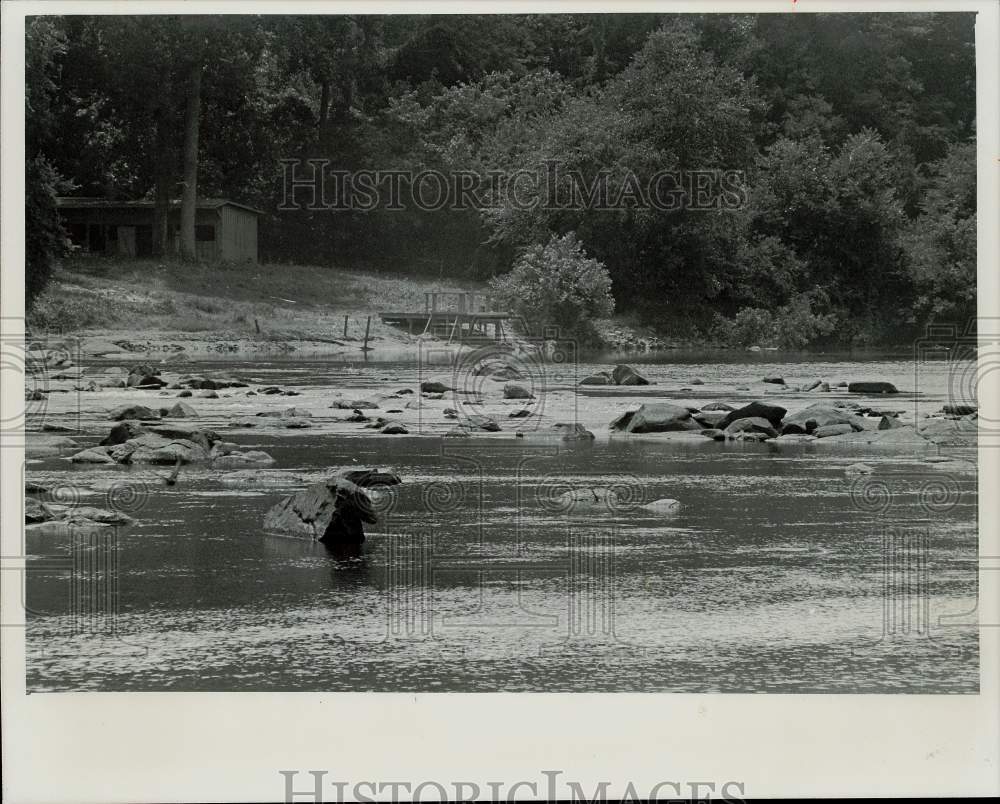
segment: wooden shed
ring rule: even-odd
[[[57,205],[73,244],[88,253],[134,257],[153,256],[153,240],[154,203],[150,201],[115,201],[93,197],[59,197]],[[225,199],[203,199],[198,201],[196,212],[196,251],[198,259],[208,262],[258,262],[258,219],[262,211]],[[168,213],[168,253],[179,254],[180,235],[180,202],[172,201]]]

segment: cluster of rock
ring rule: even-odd
[[[208,462],[217,467],[244,467],[265,466],[273,463],[273,458],[265,452],[257,450],[242,450],[235,444],[225,441],[215,432],[192,425],[179,423],[163,423],[158,414],[141,406],[130,406],[112,412],[111,418],[118,421],[98,446],[85,449],[69,457],[74,463],[123,464],[143,463],[169,465]]]
[[[25,484],[25,526],[27,530],[40,531],[51,534],[64,534],[73,528],[104,527],[129,524],[134,520],[126,514],[116,511],[89,506],[63,504],[45,499],[49,494],[49,489],[31,482]]]
[[[780,438],[791,440],[812,440],[866,430],[861,411],[816,403],[790,416],[784,407],[759,401],[737,408],[725,402],[712,402],[700,408],[681,406],[669,403],[656,403],[644,404],[637,410],[626,411],[610,423],[610,430],[632,433],[678,432],[688,431],[699,433],[715,440],[761,441]],[[902,426],[896,419],[896,414],[887,412],[878,424],[879,430]]]
[[[650,385],[650,381],[640,374],[633,368],[624,364],[617,364],[612,371],[599,371],[581,380],[579,385],[612,385],[627,386]]]

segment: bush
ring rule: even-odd
[[[808,294],[798,294],[774,313],[762,308],[743,308],[732,320],[717,315],[714,327],[714,334],[717,339],[731,346],[778,346],[788,349],[801,349],[834,332],[837,325],[837,317],[832,314],[815,314],[812,309],[812,302]]]
[[[820,315],[812,312],[812,304],[808,295],[800,293],[779,310],[775,320],[775,335],[780,346],[789,349],[801,349],[834,332],[837,325],[836,315],[830,314]]]
[[[67,252],[69,243],[56,206],[56,196],[67,187],[64,181],[44,157],[39,156],[26,162],[25,235],[25,307],[29,309],[47,284],[51,276],[55,261]]]
[[[614,310],[614,300],[611,294],[611,278],[604,264],[587,256],[581,243],[571,231],[563,237],[553,235],[545,245],[534,245],[523,253],[509,273],[490,280],[491,289],[504,309],[524,318],[533,335],[541,336],[547,326],[559,327],[560,337],[573,337],[586,344],[599,341],[592,319],[610,316]]]

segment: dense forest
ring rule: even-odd
[[[733,342],[759,342],[765,330],[790,346],[902,342],[933,321],[963,324],[975,314],[975,17],[968,13],[871,14],[188,17],[36,17],[28,20],[26,63],[28,292],[41,286],[61,236],[50,206],[54,193],[156,200],[162,205],[196,188],[199,196],[225,196],[264,209],[261,246],[265,260],[483,279],[506,273],[520,256],[557,242],[606,267],[617,310],[668,334],[693,337],[720,332]],[[325,158],[335,170],[516,172],[552,165],[587,180],[606,174],[612,192],[662,171],[739,171],[745,202],[723,209],[532,205],[529,209],[501,193],[478,209],[281,210],[285,159]]]

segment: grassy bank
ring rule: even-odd
[[[388,309],[423,309],[425,292],[482,290],[473,284],[460,285],[406,277],[313,266],[264,264],[258,265],[193,264],[172,260],[130,260],[87,257],[65,260],[27,318],[30,329],[37,332],[128,331],[225,334],[235,337],[342,337],[344,315],[349,316],[348,337],[362,337],[366,317]],[[373,335],[385,334],[377,317],[373,322]]]

